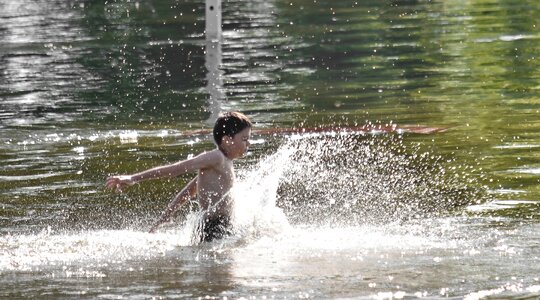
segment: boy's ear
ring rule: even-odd
[[[232,137],[227,135],[226,135],[222,137],[222,143],[229,144],[231,144],[232,140]]]

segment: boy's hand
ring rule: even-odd
[[[118,192],[122,192],[124,187],[134,185],[135,183],[131,176],[127,175],[122,175],[118,176],[113,176],[108,178],[106,182],[106,188],[109,188],[114,190]]]

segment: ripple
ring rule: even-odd
[[[22,175],[16,176],[17,175],[4,176],[6,175],[2,176],[0,174],[0,181],[5,181],[10,182],[17,181],[21,181],[36,180],[40,179],[56,177],[61,176],[67,174],[63,172],[57,172],[55,173],[36,174],[32,175]]]
[[[517,144],[511,143],[513,144],[508,144],[496,146],[492,147],[495,149],[527,149],[540,148],[540,144]]]
[[[518,169],[511,169],[510,171],[512,172],[528,174],[532,174],[536,175],[540,174],[540,168],[520,168]]]
[[[467,210],[474,212],[490,211],[495,210],[511,209],[523,205],[538,205],[539,203],[538,201],[530,200],[495,200],[483,204],[467,206]]]

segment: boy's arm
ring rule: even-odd
[[[107,179],[106,184],[107,188],[115,189],[121,193],[123,188],[145,180],[169,177],[175,177],[189,172],[214,166],[221,163],[223,160],[223,156],[219,150],[212,151],[203,153],[193,158],[181,161],[171,164],[150,169],[131,175],[112,176]]]
[[[197,176],[189,182],[175,197],[168,205],[168,207],[162,213],[160,218],[151,228],[149,232],[153,234],[162,223],[168,222],[172,214],[182,205],[187,202],[190,198],[195,196],[197,192]]]

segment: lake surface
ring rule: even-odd
[[[199,298],[218,299],[310,298],[321,299],[540,299],[540,22],[540,2],[529,0],[426,1],[234,0],[223,2],[223,37],[221,42],[205,42],[204,1],[118,1],[0,0],[0,294],[0,298],[101,299]],[[198,216],[195,202],[181,209],[173,223],[150,235],[147,231],[176,192],[194,175],[190,173],[175,180],[146,182],[118,195],[104,189],[104,180],[111,174],[127,174],[162,164],[174,162],[214,147],[207,132],[218,112],[233,110],[242,111],[254,120],[256,129],[397,124],[396,132],[324,132],[304,134],[253,134],[249,155],[237,161],[235,236],[204,245],[192,241]],[[432,134],[411,133],[411,125],[445,129]]]

